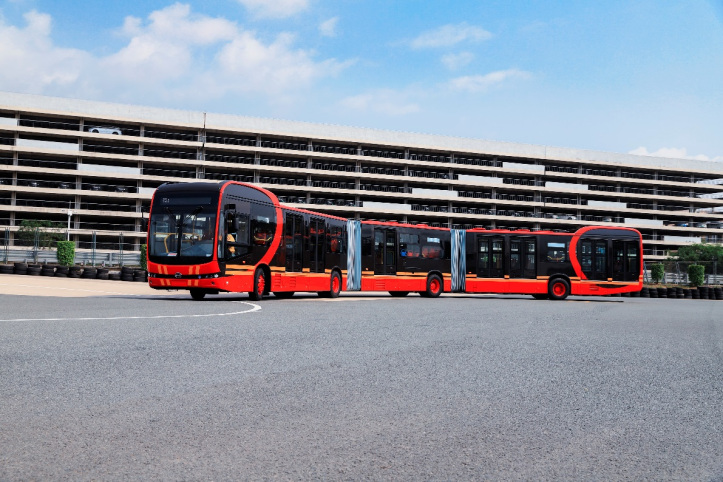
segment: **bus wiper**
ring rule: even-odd
[[[189,214],[188,214],[184,217],[184,221],[181,223],[181,227],[185,227],[188,221],[192,219],[198,215],[203,209],[203,205],[199,205]]]

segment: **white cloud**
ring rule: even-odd
[[[517,79],[526,79],[531,77],[531,73],[514,69],[492,72],[484,75],[464,76],[453,79],[448,82],[448,86],[453,90],[464,91],[472,93],[477,93],[486,91],[491,87],[502,83],[506,81]]]
[[[322,35],[328,37],[334,37],[337,35],[337,31],[336,31],[339,18],[337,17],[333,17],[321,23],[319,27],[319,30]]]
[[[82,73],[88,69],[92,63],[92,56],[86,52],[77,49],[61,48],[54,46],[50,36],[52,28],[52,20],[50,16],[33,10],[24,15],[26,26],[21,28],[5,24],[0,16],[0,63],[3,67],[0,71],[0,84],[4,90],[35,93],[42,93],[48,89],[56,89],[63,92],[72,91],[73,87],[83,82]]]
[[[419,112],[421,109],[417,103],[407,100],[410,94],[389,89],[378,90],[354,96],[343,99],[340,103],[341,107],[363,112],[367,111],[394,116],[402,116]]]
[[[717,156],[712,158],[701,154],[693,156],[688,154],[686,148],[663,147],[653,152],[648,151],[646,147],[642,146],[628,152],[629,154],[658,157],[686,159],[708,161],[712,161],[723,162],[723,156]]]
[[[293,35],[281,34],[271,41],[263,41],[253,32],[244,30],[235,23],[223,18],[215,18],[193,13],[188,5],[176,4],[151,13],[146,20],[129,16],[117,31],[128,41],[121,49],[106,56],[95,56],[87,51],[57,47],[52,40],[52,20],[50,16],[33,11],[25,15],[27,25],[21,28],[5,24],[0,16],[0,65],[14,67],[0,69],[0,84],[4,90],[52,95],[68,95],[119,101],[143,102],[156,99],[197,100],[219,98],[228,94],[252,93],[277,97],[281,91],[286,97],[297,95],[322,78],[335,75],[353,63],[331,59],[317,60],[315,52],[297,47]]]
[[[330,59],[320,62],[313,62],[311,52],[292,48],[294,37],[288,34],[279,35],[273,43],[266,45],[248,32],[244,32],[222,48],[218,56],[219,65],[227,85],[221,86],[228,90],[255,91],[271,94],[296,90],[310,85],[313,81],[323,77],[336,75],[351,64],[351,62],[339,62],[334,59]]]
[[[463,52],[456,54],[449,54],[445,55],[440,59],[445,67],[450,70],[457,70],[469,64],[473,61],[475,57],[473,53],[467,52]]]
[[[284,18],[292,16],[306,9],[309,5],[309,0],[236,0],[255,15],[259,17],[270,18]]]
[[[491,33],[479,27],[469,25],[464,22],[456,25],[450,24],[423,33],[411,41],[410,46],[416,49],[429,48],[448,47],[453,46],[462,42],[479,42],[491,38]]]

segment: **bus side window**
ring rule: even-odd
[[[564,263],[567,259],[566,255],[567,247],[567,243],[553,242],[547,242],[547,249],[546,258],[547,262],[560,263]]]

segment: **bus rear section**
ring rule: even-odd
[[[539,299],[564,299],[571,294],[578,295],[606,295],[640,290],[642,286],[642,243],[640,233],[633,229],[619,228],[585,227],[573,233],[562,233],[547,231],[470,230],[466,234],[466,256],[465,291],[471,293],[496,293],[529,294]]]

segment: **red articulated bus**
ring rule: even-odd
[[[426,297],[436,297],[445,292],[530,294],[537,298],[563,299],[570,295],[602,295],[641,290],[642,284],[642,241],[639,231],[627,228],[585,227],[574,233],[471,229],[467,231],[401,223],[351,220],[282,205],[273,193],[253,185],[230,181],[165,184],[156,190],[151,206],[147,256],[150,287],[157,289],[185,289],[196,299],[222,292],[247,292],[255,301],[270,293],[280,298],[291,297],[296,291],[317,292],[320,296],[337,297],[341,291],[387,291],[394,296],[405,296],[412,291]]]

